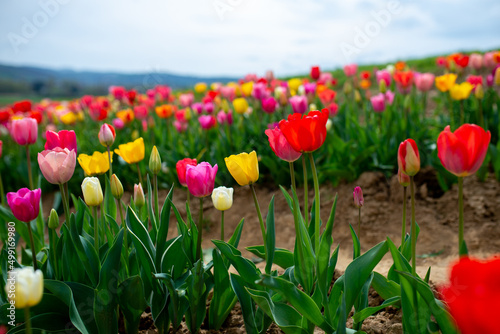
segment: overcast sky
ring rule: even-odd
[[[334,0],[330,1],[310,0],[144,0],[43,0],[39,1],[0,0],[0,63],[86,70],[129,72],[168,72],[199,75],[243,75],[250,72],[261,74],[272,68],[278,76],[307,72],[312,64],[328,69],[352,62],[368,63],[390,61],[462,50],[500,48],[500,0],[403,0],[399,1],[367,0]]]

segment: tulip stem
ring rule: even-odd
[[[464,103],[462,99],[460,102],[460,125],[463,125],[465,121],[465,118]]]
[[[69,223],[69,210],[67,197],[65,193],[63,184],[59,184],[61,196],[63,204],[65,216],[65,219],[66,223]]]
[[[28,307],[24,308],[25,322],[25,332],[26,334],[30,334],[32,333],[31,324],[30,309],[31,308]]]
[[[5,196],[3,184],[2,179],[0,174],[0,197],[1,205],[5,207],[6,207],[5,198]]]
[[[30,147],[29,145],[26,145],[26,150],[27,162],[28,172],[29,184],[30,190],[33,190],[34,188],[32,173],[31,166]]]
[[[198,227],[197,226],[198,231],[198,235],[196,253],[196,257],[197,261],[202,259],[201,252],[202,235],[203,221],[203,198],[205,197],[200,197],[199,200],[200,206],[199,210],[199,214]]]
[[[33,263],[33,267],[35,271],[37,270],[37,266],[36,253],[32,230],[30,222],[27,222],[28,231],[31,247],[32,257]]]
[[[306,156],[302,155],[303,174],[304,184],[304,213],[305,223],[306,227],[309,227],[309,221],[308,202],[308,190],[307,173],[307,169],[305,157]]]
[[[407,190],[407,186],[403,187],[403,209],[402,228],[402,235],[401,246],[404,243],[406,234],[406,208]]]
[[[111,181],[111,176],[113,175],[112,166],[112,161],[111,156],[110,147],[108,144],[107,149],[108,154],[109,168],[109,178]]]
[[[319,245],[320,223],[320,199],[319,184],[318,179],[317,172],[312,152],[308,153],[311,165],[314,184],[315,196],[314,203],[315,201],[315,234],[314,232],[315,240],[315,252],[319,252]]]
[[[49,251],[49,258],[54,271],[54,276],[57,281],[59,278],[59,273],[57,261],[56,246],[57,248],[57,233],[55,229],[49,228],[49,242],[50,246]]]
[[[160,214],[159,210],[158,191],[158,179],[157,174],[154,174],[153,180],[154,182],[154,202],[155,210],[154,208],[155,213],[156,223],[156,229],[159,225],[160,227]]]
[[[478,99],[478,104],[479,120],[479,124],[484,130],[485,128],[483,112],[482,101],[481,99]]]
[[[361,226],[361,207],[359,207],[358,210],[358,229],[357,227],[358,240],[360,240]]]
[[[415,194],[414,190],[415,186],[414,181],[414,176],[410,176],[410,181],[411,203],[411,251],[412,269],[412,273],[415,277],[416,275],[416,232],[415,211]]]
[[[186,187],[187,197],[187,206],[190,207],[190,192]],[[188,228],[192,228],[191,227],[190,223],[191,224],[189,219],[187,219],[189,226],[188,224]]]
[[[120,216],[122,227],[124,230],[123,242],[125,249],[125,259],[127,267],[127,271],[128,269],[128,265],[129,251],[127,239],[127,228],[126,223],[123,217],[123,212],[121,203],[121,199],[117,199],[119,212],[120,212]]]
[[[293,162],[289,162],[290,171],[291,183],[293,191],[296,193],[296,186],[295,177],[294,166]]]
[[[94,223],[94,246],[97,252],[98,255],[99,253],[99,247],[98,230],[98,219],[97,221],[98,216],[97,211],[97,207],[95,206],[93,207]]]
[[[248,186],[250,186],[252,193],[254,201],[254,204],[258,215],[263,241],[265,255],[266,263],[267,261],[267,257],[268,253],[267,250],[266,235],[266,231],[261,212],[260,206],[257,197],[255,189],[253,184],[252,183]],[[265,273],[269,274],[269,271]]]
[[[142,176],[139,164],[140,163],[136,163],[138,175],[139,181],[139,182],[142,186]]]
[[[224,211],[221,211],[221,239],[219,240],[224,241]]]
[[[458,248],[460,256],[461,254],[461,248],[464,241],[464,218],[463,214],[464,210],[463,199],[463,177],[458,177],[458,187],[459,207],[459,243]]]

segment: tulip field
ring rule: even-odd
[[[483,53],[459,53],[437,58],[425,74],[410,61],[374,67],[351,64],[331,73],[312,66],[307,76],[279,79],[270,71],[262,77],[251,73],[237,82],[207,84],[200,82],[193,89],[177,91],[163,85],[141,91],[113,85],[106,96],[85,96],[72,100],[20,101],[0,107],[0,231],[1,247],[0,333],[208,333],[225,332],[306,334],[311,333],[377,333],[370,320],[381,314],[396,314],[399,323],[391,333],[500,333],[495,315],[500,307],[500,258],[490,254],[485,260],[474,253],[481,241],[473,240],[464,199],[474,195],[467,185],[500,181],[500,50]],[[452,195],[454,209],[434,208],[454,229],[447,246],[453,259],[446,282],[434,283],[431,267],[422,273],[416,262],[432,256],[418,251],[422,236],[429,232],[422,205],[429,191]],[[380,239],[372,245],[363,223],[375,221],[364,210],[381,196],[362,183],[367,171],[383,180],[398,180],[390,190],[399,197],[395,203],[399,222],[396,235],[384,231],[386,221],[377,221]],[[335,194],[334,187],[355,183],[346,202]],[[338,264],[347,248],[338,246],[340,239],[348,239],[349,262],[340,270]],[[428,189],[419,180],[423,173],[436,179],[436,188]],[[293,232],[287,249],[280,246],[280,236],[285,229]],[[338,216],[347,207],[356,214],[345,221]],[[241,315],[238,330],[228,327],[237,312]],[[257,243],[242,248],[241,243],[250,234]],[[488,199],[488,205],[496,218],[496,199]],[[389,261],[388,270],[379,272],[380,261]],[[337,236],[337,225],[344,225],[345,236]],[[215,223],[217,235],[210,231]]]

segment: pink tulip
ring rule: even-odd
[[[253,97],[259,100],[265,97],[266,95],[266,84],[258,82],[253,85],[253,89],[252,94]]]
[[[73,130],[62,130],[58,132],[48,131],[46,133],[46,138],[47,140],[45,144],[45,150],[52,150],[58,147],[63,149],[66,148],[70,151],[73,150],[75,151],[75,154],[77,154],[77,144],[76,135]]]
[[[381,113],[382,112],[385,110],[385,95],[381,93],[378,94],[370,98],[370,101],[375,112]]]
[[[236,92],[236,91],[235,87],[231,86],[224,86],[220,87],[220,92],[223,97],[231,101],[235,98]]]
[[[494,83],[494,76],[490,74],[488,75],[487,75],[486,79],[486,83],[488,87],[492,87]]]
[[[179,133],[182,133],[186,131],[188,126],[189,125],[185,122],[180,121],[176,120],[173,123],[174,126]]]
[[[221,124],[225,124],[227,121],[227,114],[222,110],[218,112],[216,116],[217,120],[217,123]]]
[[[385,81],[386,87],[389,87],[391,82],[391,75],[389,71],[385,70],[380,70],[376,71],[376,80],[378,84],[382,81]]]
[[[145,119],[148,115],[149,109],[143,104],[134,107],[134,114],[137,119]]]
[[[275,98],[273,97],[270,97],[262,99],[262,107],[263,111],[269,114],[270,114],[274,113],[277,107],[277,103]]]
[[[314,96],[316,92],[317,83],[305,83],[304,86],[304,90],[306,95],[310,95]]]
[[[480,70],[482,68],[483,64],[483,56],[479,54],[475,53],[471,53],[469,57],[469,66],[476,70]]]
[[[296,113],[304,114],[306,112],[308,108],[307,99],[305,96],[295,95],[289,99],[289,102],[292,106],[293,112]]]
[[[113,95],[116,100],[122,100],[125,96],[126,91],[124,87],[120,86],[110,86],[109,89],[110,94]]]
[[[385,101],[388,105],[392,105],[393,101],[394,101],[395,93],[391,92],[393,91],[388,90],[384,95],[385,99]]]
[[[3,142],[1,139],[0,141],[0,159],[2,156],[3,146]]]
[[[106,147],[110,146],[114,143],[116,135],[114,127],[106,123],[104,123],[101,127],[98,136],[99,140],[102,145]]]
[[[207,162],[202,162],[195,166],[189,165],[186,166],[186,181],[188,189],[193,196],[198,197],[204,197],[209,196],[212,192],[214,188],[215,177],[218,170],[218,166],[216,163],[213,167]]]
[[[422,92],[426,92],[430,90],[432,87],[434,83],[435,76],[431,73],[421,73],[415,76],[415,84],[418,90]]]
[[[227,114],[227,123],[228,125],[232,125],[233,123],[233,115],[232,110],[229,110]]]
[[[265,134],[268,136],[269,144],[274,153],[281,159],[288,162],[292,162],[296,160],[301,157],[301,153],[294,150],[288,142],[282,132],[278,126],[273,129],[269,129],[265,130]]]
[[[182,106],[183,107],[187,107],[191,105],[194,101],[194,95],[191,93],[187,93],[185,94],[181,94],[179,97],[179,101]]]
[[[354,203],[357,208],[361,208],[364,204],[364,200],[362,191],[361,187],[357,186],[354,189],[353,193]]]
[[[125,125],[124,121],[119,118],[116,118],[112,120],[112,121],[114,128],[119,130],[123,129]]]
[[[494,53],[495,55],[496,51],[491,51],[493,52],[488,52],[484,54],[483,60],[484,66],[488,68],[492,68],[496,66],[496,63],[494,59]]]
[[[214,106],[213,102],[206,102],[203,106],[204,111],[209,114],[213,113],[215,107]]]
[[[326,107],[327,108],[329,112],[329,116],[336,116],[338,114],[338,110],[339,108],[337,103],[333,102]]]
[[[150,90],[147,90],[146,95],[147,95],[149,99],[155,100],[156,94],[156,90],[152,89],[148,89]]]
[[[11,126],[10,133],[12,137],[17,144],[22,145],[29,145],[33,144],[37,141],[38,133],[38,125],[36,120],[32,118],[24,118],[22,119],[17,119],[13,120]]]
[[[54,150],[45,150],[38,154],[38,162],[42,173],[49,183],[56,184],[63,184],[69,181],[73,175],[76,164],[76,151],[65,148],[56,147]]]
[[[215,117],[211,115],[203,115],[198,118],[200,125],[203,129],[208,130],[214,127],[217,123],[217,121]]]
[[[6,195],[8,204],[14,216],[19,220],[23,222],[28,223],[33,220],[37,218],[39,214],[39,209],[41,193],[41,189],[36,189],[32,191],[27,188],[22,188],[15,192],[10,192]]]
[[[203,112],[203,104],[199,102],[195,102],[197,103],[193,103],[191,107],[197,114],[202,114]]]
[[[333,77],[331,73],[327,72],[322,72],[320,75],[319,80],[318,78],[318,83],[325,84],[330,84],[333,79]]]
[[[356,75],[357,69],[357,65],[355,64],[344,65],[344,72],[346,76],[351,77]]]

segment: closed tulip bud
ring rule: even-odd
[[[360,103],[362,98],[360,92],[357,90],[355,90],[354,93],[354,98],[356,103]]]
[[[403,173],[402,173],[400,169],[398,169],[398,175],[397,173],[398,178],[398,182],[404,187],[406,187],[410,185],[410,177],[407,175]]]
[[[364,200],[362,191],[361,187],[357,186],[356,185],[353,192],[354,204],[357,208],[361,208],[364,204]]]
[[[327,120],[326,126],[326,130],[329,131],[332,127],[333,124],[330,118]]]
[[[156,146],[154,146],[151,153],[149,163],[149,168],[154,175],[157,175],[161,170],[161,158]]]
[[[233,188],[227,188],[223,186],[217,188],[215,188],[212,193],[212,198],[213,204],[216,209],[220,211],[224,211],[229,209],[232,207],[233,201],[233,192],[234,192]]]
[[[123,196],[124,190],[122,184],[116,175],[117,174],[112,174],[110,182],[111,192],[114,198],[119,200]]]
[[[106,123],[101,126],[98,136],[99,140],[102,145],[106,147],[110,146],[114,143],[116,135],[114,127]]]
[[[478,84],[475,89],[475,91],[474,93],[476,98],[480,100],[484,98],[484,90],[482,85],[480,84]]]
[[[15,309],[21,309],[28,308],[38,305],[42,299],[44,287],[43,273],[39,270],[34,271],[32,267],[26,267],[22,268],[17,268],[12,271],[10,275],[12,279],[8,279],[5,288],[6,291],[11,304],[15,305]]]
[[[381,93],[385,93],[387,90],[387,85],[385,80],[380,80],[379,83],[379,90]]]
[[[353,89],[351,84],[349,84],[351,83],[347,81],[344,83],[343,90],[343,91],[345,95],[349,95],[352,91]]]
[[[495,72],[494,78],[494,82],[496,86],[500,86],[500,67],[497,67],[496,71]]]
[[[84,198],[85,203],[89,206],[99,206],[103,201],[103,194],[101,186],[98,177],[86,177],[82,184],[82,190]]]
[[[141,184],[140,183],[138,184],[134,184],[134,202],[137,208],[142,208],[145,204],[145,197],[143,189]]]
[[[403,106],[405,110],[409,110],[411,106],[411,95],[409,94],[407,95],[406,95],[403,102]]]
[[[407,139],[400,144],[398,151],[398,166],[401,171],[409,176],[414,176],[419,172],[420,168],[420,158],[418,148],[416,142],[412,139]]]
[[[51,229],[55,229],[59,227],[59,218],[57,213],[55,209],[51,209],[51,210],[48,221],[48,227]]]

